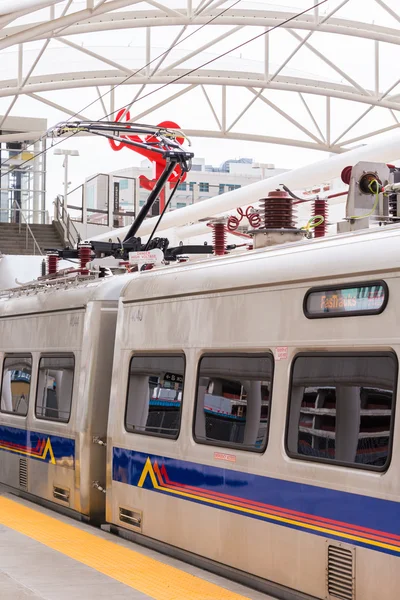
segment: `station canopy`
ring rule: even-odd
[[[113,119],[119,107],[130,105],[130,120],[155,124],[167,118],[179,124],[189,136],[266,142],[337,153],[365,143],[373,136],[400,127],[400,8],[398,0],[328,0],[318,5],[320,0],[289,0],[289,4],[235,0],[0,0],[0,131],[7,117],[18,114],[46,118],[49,125],[73,117],[90,120]],[[243,44],[258,35],[251,43]]]

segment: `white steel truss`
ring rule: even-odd
[[[160,114],[179,113],[179,125],[190,136],[267,142],[340,153],[374,135],[400,128],[400,79],[386,57],[393,55],[393,64],[399,64],[400,54],[400,11],[397,0],[330,0],[319,8],[317,0],[294,0],[296,8],[275,8],[267,2],[255,4],[246,0],[53,0],[45,1],[19,0],[16,11],[0,15],[0,50],[3,63],[11,65],[0,70],[0,130],[7,117],[22,112],[18,105],[22,99],[31,102],[30,107],[44,107],[59,120],[66,117],[93,119],[114,115],[121,105],[130,110],[131,120],[157,120]],[[223,58],[214,61],[220,54],[277,25],[280,29],[269,32],[258,41],[252,56],[244,46]],[[378,19],[365,18],[365,12],[378,10]],[[129,36],[134,40],[137,56],[126,42]],[[350,49],[345,62],[340,53],[346,45]],[[114,49],[109,46],[110,35],[114,35]],[[295,16],[309,7],[310,11],[300,16]]]

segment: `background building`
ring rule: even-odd
[[[86,228],[82,235],[86,237],[95,234],[100,228],[121,226],[129,224],[145,202],[150,192],[141,185],[140,178],[154,179],[153,166],[146,160],[139,165],[115,171],[107,174],[100,173],[86,179],[85,183],[68,194],[68,209],[71,215],[78,223],[86,221]],[[192,170],[187,174],[186,180],[180,184],[168,210],[175,210],[258,181],[287,171],[287,169],[276,169],[273,164],[256,163],[250,158],[231,159],[224,162],[218,167],[206,164],[205,159],[197,158],[193,160]],[[158,206],[155,205],[153,214],[158,214]],[[170,191],[174,185],[168,183]]]

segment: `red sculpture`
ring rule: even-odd
[[[109,138],[109,144],[114,151],[119,151],[123,148],[126,147],[140,154],[155,164],[155,179],[149,180],[146,176],[142,175],[139,177],[140,185],[143,189],[152,190],[155,184],[162,173],[166,165],[166,159],[162,157],[159,153],[143,148],[135,147],[128,145],[123,142],[118,142]],[[177,165],[167,182],[176,183],[180,177],[182,182],[186,179],[186,172],[182,173],[180,165]],[[178,125],[171,121],[163,121],[157,126],[172,129],[179,129]],[[163,210],[165,205],[165,187],[160,194],[160,214]],[[139,136],[133,135],[131,136],[120,136],[135,142],[144,142]],[[125,111],[123,108],[116,114],[116,122],[120,121]],[[180,144],[184,143],[184,138],[177,136],[176,141]],[[130,122],[130,114],[128,110],[125,114],[126,121]],[[146,142],[152,142],[152,136],[146,136]]]

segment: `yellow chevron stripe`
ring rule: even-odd
[[[304,523],[296,520],[267,513],[248,508],[242,507],[217,500],[211,499],[186,492],[166,488],[158,484],[150,458],[148,458],[138,483],[138,487],[142,487],[147,476],[149,474],[154,488],[160,491],[179,496],[196,500],[213,505],[235,510],[245,514],[249,514],[262,517],[279,523],[283,523],[294,526],[350,540],[392,551],[400,553],[400,547],[355,535],[342,532],[332,529]]]

